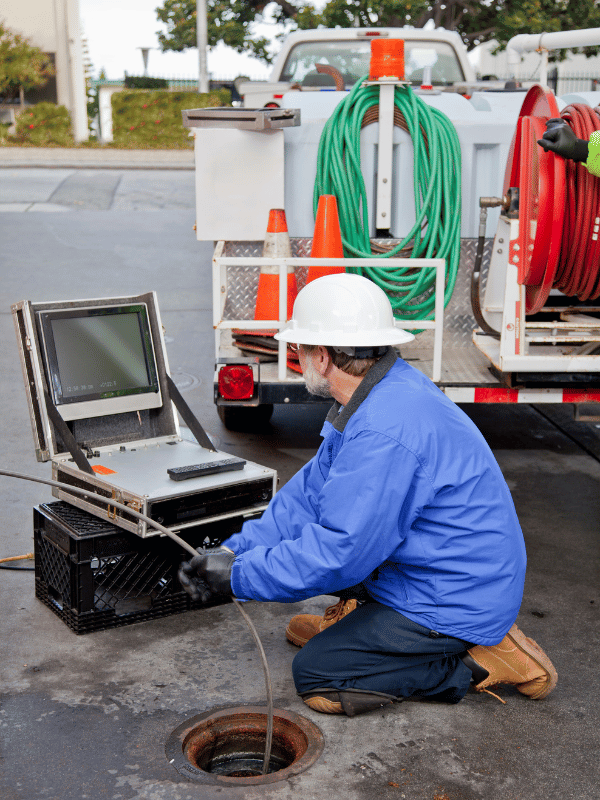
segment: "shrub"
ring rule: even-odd
[[[143,76],[131,76],[127,75],[124,80],[124,85],[126,89],[168,89],[169,83],[166,79]]]
[[[206,94],[178,91],[156,91],[136,90],[117,92],[112,95],[113,127],[113,145],[119,147],[142,148],[190,148],[194,146],[188,130],[183,125],[181,112],[185,109],[231,105],[229,90],[221,89]]]
[[[19,142],[40,146],[55,145],[70,146],[74,144],[69,113],[66,107],[48,102],[41,102],[35,105],[26,108],[18,117],[16,123],[16,137]]]

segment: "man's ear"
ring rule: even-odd
[[[322,346],[318,346],[316,357],[313,362],[317,371],[318,371],[321,376],[325,377],[333,365],[331,357],[326,347]]]

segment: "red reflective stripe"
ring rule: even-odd
[[[518,402],[518,390],[505,388],[475,388],[474,402],[491,403],[505,403]]]
[[[563,402],[569,403],[586,402],[600,402],[600,391],[584,390],[563,390]]]

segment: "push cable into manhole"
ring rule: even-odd
[[[127,513],[144,522],[161,533],[169,537],[194,557],[198,555],[198,551],[172,531],[140,512],[110,498],[106,498],[75,486],[60,482],[0,469],[0,476],[10,477],[59,488],[84,497],[92,497],[96,500],[103,500],[111,506]],[[262,774],[268,774],[272,745],[273,723],[273,705],[272,688],[269,667],[263,646],[255,627],[240,601],[232,596],[233,603],[240,612],[254,639],[259,652],[264,672],[267,703],[267,722],[265,748],[262,770]]]

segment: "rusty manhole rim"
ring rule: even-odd
[[[173,731],[168,738],[165,747],[166,759],[179,773],[194,782],[208,784],[247,785],[268,784],[282,781],[306,770],[315,763],[324,750],[324,740],[322,732],[312,721],[294,712],[278,708],[273,708],[274,720],[274,738],[278,730],[278,718],[299,729],[307,741],[306,750],[288,766],[265,775],[246,777],[232,777],[208,772],[194,765],[185,755],[185,746],[195,728],[218,726],[220,722],[225,723],[233,717],[248,715],[264,717],[265,723],[264,728],[266,737],[266,706],[244,705],[221,706],[207,711],[186,720]]]

